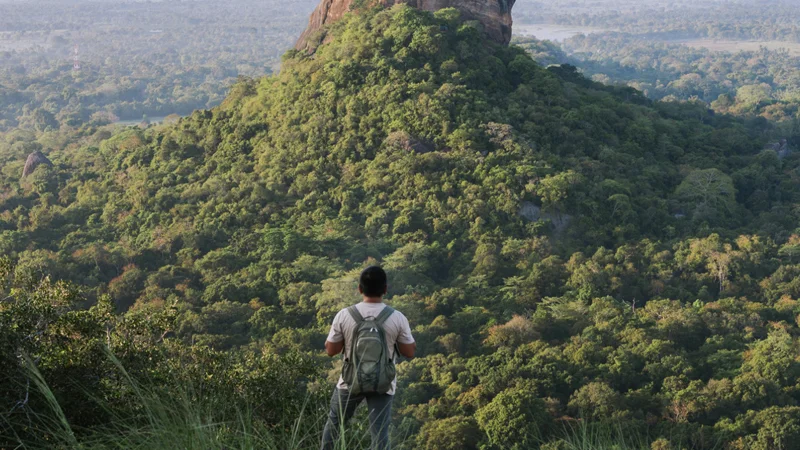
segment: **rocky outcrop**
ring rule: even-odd
[[[775,151],[780,159],[784,159],[790,155],[792,151],[786,139],[783,139],[778,142],[769,144],[766,149]]]
[[[528,221],[533,222],[550,221],[557,233],[563,232],[569,225],[572,219],[571,215],[565,214],[557,214],[543,213],[540,208],[531,202],[526,201],[521,204],[519,215]]]
[[[387,7],[397,4],[404,4],[428,11],[435,11],[450,7],[460,9],[465,20],[476,20],[482,24],[485,32],[493,41],[506,45],[510,42],[512,31],[512,20],[511,11],[516,0],[372,0],[369,4],[375,4]],[[359,0],[322,0],[311,16],[308,27],[295,45],[298,50],[308,50],[323,40],[324,27],[342,18]]]
[[[400,131],[389,134],[384,142],[389,147],[397,148],[416,153],[421,154],[429,153],[434,151],[434,146],[431,142],[419,139],[406,132]]]
[[[40,151],[37,150],[30,154],[27,159],[24,167],[22,176],[23,178],[31,174],[41,165],[53,166],[52,162]]]

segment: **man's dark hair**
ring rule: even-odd
[[[359,288],[364,295],[368,297],[382,297],[386,291],[387,283],[387,276],[384,270],[378,266],[372,266],[363,270],[360,276],[359,283]]]

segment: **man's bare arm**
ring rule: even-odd
[[[344,341],[339,342],[337,343],[333,343],[329,341],[326,341],[325,346],[326,351],[329,357],[333,357],[341,353],[344,347]]]
[[[409,359],[413,359],[415,355],[416,347],[416,342],[409,344],[398,343],[397,344],[399,353]]]

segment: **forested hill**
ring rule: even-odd
[[[331,318],[345,304],[354,303],[356,275],[367,263],[380,262],[390,274],[390,302],[409,316],[423,356],[400,366],[400,392],[395,406],[400,449],[532,448],[549,441],[550,449],[570,448],[564,424],[600,424],[654,448],[800,448],[798,317],[800,236],[795,235],[799,211],[797,153],[763,150],[769,143],[785,138],[795,147],[797,135],[775,136],[772,125],[714,114],[697,104],[653,103],[635,90],[600,85],[582,77],[573,66],[539,67],[520,47],[503,47],[486,41],[475,25],[462,23],[454,9],[429,14],[407,7],[361,12],[333,25],[334,39],[311,54],[293,51],[285,56],[280,75],[238,83],[218,109],[199,111],[173,125],[110,133],[87,126],[71,145],[45,152],[54,163],[19,179],[27,149],[3,156],[0,246],[18,299],[35,286],[30,280],[70,280],[83,288],[76,301],[130,311],[117,319],[99,306],[75,319],[77,324],[41,328],[42,321],[6,326],[21,315],[50,314],[66,322],[67,310],[28,307],[48,295],[60,295],[55,288],[0,305],[0,337],[43,360],[44,378],[62,376],[66,368],[114,401],[111,407],[135,414],[118,385],[93,374],[104,370],[92,345],[113,344],[131,373],[143,372],[157,381],[177,370],[172,359],[152,355],[179,353],[197,363],[186,373],[228,396],[264,395],[249,374],[255,364],[259,377],[290,384],[258,407],[253,416],[273,425],[278,405],[302,405],[306,395],[328,395],[329,383],[317,375],[336,368],[321,357],[321,344]],[[64,407],[69,421],[102,426],[103,417]],[[67,400],[82,393],[67,381],[55,392]],[[12,405],[24,394],[6,387],[1,400]],[[15,364],[2,364],[3,376],[16,377]],[[53,339],[25,338],[40,331]],[[297,385],[275,374],[294,374]]]

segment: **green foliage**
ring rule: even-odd
[[[285,416],[300,410],[305,399],[329,390],[321,372],[337,375],[337,365],[324,362],[320,348],[334,313],[357,300],[357,275],[364,266],[380,262],[390,274],[388,301],[410,317],[422,358],[401,364],[396,423],[410,438],[397,448],[460,449],[538,445],[595,448],[616,440],[620,447],[642,448],[637,436],[662,436],[686,448],[713,449],[719,443],[758,442],[757,415],[773,407],[790,408],[800,400],[796,362],[799,285],[792,247],[797,244],[798,158],[778,158],[761,151],[774,129],[765,121],[718,116],[695,104],[653,103],[631,90],[592,83],[571,66],[541,68],[519,47],[496,47],[447,9],[434,14],[400,6],[348,16],[330,29],[332,39],[312,55],[290,51],[279,76],[238,82],[220,108],[197,112],[171,125],[123,131],[86,126],[72,134],[7,133],[2,140],[0,247],[7,255],[8,300],[0,301],[4,401],[10,409],[25,397],[18,355],[29,353],[72,426],[88,433],[113,424],[84,393],[108,402],[115,416],[149,433],[147,403],[188,386],[190,401],[157,405],[155,411],[190,409],[194,415],[163,418],[177,428],[232,419],[249,403],[258,426],[286,429]],[[61,140],[48,146],[59,163],[36,189],[25,189],[19,180],[21,165],[38,140]],[[598,424],[574,439],[563,432],[583,416]],[[141,402],[119,367],[153,393]],[[102,349],[109,348],[121,364],[111,364]]]
[[[693,219],[700,221],[705,220],[713,221],[722,219],[731,214],[735,205],[736,191],[732,179],[717,169],[709,169],[705,170],[696,170],[688,174],[677,188],[676,194],[684,203],[687,210],[691,211]]]
[[[32,116],[33,125],[36,130],[42,132],[58,128],[58,123],[52,113],[42,108],[37,108],[34,112]]]
[[[734,448],[745,448],[757,450],[778,449],[797,449],[800,436],[800,410],[796,407],[780,407],[774,406],[758,412],[751,411],[737,422],[737,425],[752,433],[734,443]]]
[[[477,411],[475,416],[480,427],[486,434],[490,443],[495,446],[506,449],[522,449],[531,448],[543,438],[551,430],[553,419],[549,414],[543,401],[535,396],[536,388],[534,384],[521,383],[516,386],[505,390],[497,395],[491,402]]]
[[[476,424],[474,419],[461,416],[457,416],[444,419],[431,421],[423,426],[417,440],[417,448],[421,448],[427,450],[455,450],[459,449],[470,450],[477,450],[480,437],[480,432]]]
[[[569,402],[568,407],[573,411],[573,416],[583,417],[589,419],[600,420],[613,417],[614,413],[622,408],[622,401],[620,394],[613,390],[608,384],[601,382],[593,382],[582,387],[573,394]]]

